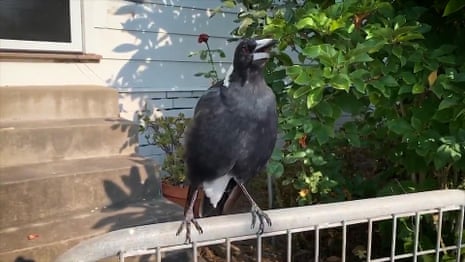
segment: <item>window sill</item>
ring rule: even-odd
[[[69,53],[50,53],[42,52],[44,53],[34,52],[10,52],[0,51],[0,62],[6,62],[10,61],[13,62],[45,62],[68,63],[99,63],[102,57],[103,56],[95,54],[91,54]]]

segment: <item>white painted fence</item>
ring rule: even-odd
[[[457,190],[440,190],[434,191],[327,204],[271,210],[266,211],[273,223],[272,227],[266,227],[263,235],[257,237],[256,230],[250,228],[251,217],[248,213],[207,218],[202,218],[198,220],[205,232],[199,236],[193,229],[192,243],[184,244],[184,235],[178,236],[174,235],[181,222],[171,222],[135,227],[111,232],[83,242],[68,251],[57,259],[57,262],[82,261],[97,261],[106,257],[119,256],[121,262],[128,257],[149,254],[156,254],[158,261],[162,261],[162,252],[169,252],[174,250],[191,249],[193,261],[197,261],[198,247],[215,244],[226,243],[227,251],[227,261],[231,261],[231,253],[230,248],[232,242],[250,239],[257,239],[257,261],[262,261],[262,242],[264,238],[281,235],[287,236],[287,261],[292,261],[292,235],[300,232],[314,231],[314,261],[320,261],[319,253],[320,247],[320,231],[329,228],[342,228],[342,252],[340,256],[342,261],[347,261],[347,227],[352,225],[366,223],[368,227],[366,254],[366,261],[395,261],[401,259],[410,258],[415,261],[424,254],[435,254],[435,261],[440,261],[441,254],[445,252],[455,254],[457,262],[461,262],[460,252],[465,246],[463,238],[465,203],[465,191]],[[391,251],[389,256],[381,257],[373,257],[372,251],[375,244],[373,238],[373,224],[389,220],[393,222],[391,239],[387,240],[391,242]],[[397,226],[399,219],[404,217],[411,217],[414,221],[414,247],[412,252],[396,253]],[[420,221],[423,217],[433,214],[438,218],[435,248],[426,250],[419,249]],[[446,213],[457,214],[457,238],[454,244],[444,245],[441,241],[442,220]]]

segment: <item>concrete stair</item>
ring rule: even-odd
[[[94,119],[45,120],[11,121],[0,121],[0,128],[0,166],[14,166],[35,163],[40,163],[59,160],[75,159],[93,157],[99,157],[111,155],[128,155],[134,153],[137,140],[138,127],[131,122],[115,118],[111,119],[94,118]]]
[[[48,219],[44,219],[19,227],[12,227],[4,229],[0,232],[2,239],[0,242],[0,261],[5,262],[20,260],[17,258],[22,258],[26,261],[30,260],[37,261],[51,261],[66,250],[77,244],[81,241],[110,231],[125,228],[132,226],[165,222],[175,219],[182,219],[182,210],[178,208],[173,208],[173,204],[168,201],[160,199],[155,199],[122,205],[97,209],[86,209],[66,214],[65,216],[58,216]],[[37,237],[29,241],[28,235],[34,235]],[[104,261],[119,261],[116,257]]]
[[[0,87],[0,261],[52,261],[55,257],[81,240],[109,231],[135,225],[178,219],[182,214],[181,208],[163,199],[160,195],[160,186],[158,166],[153,160],[143,158],[136,155],[137,135],[138,129],[137,125],[119,118],[117,92],[112,88],[97,86],[22,86],[20,87]],[[39,236],[28,240],[30,234]]]
[[[119,116],[118,95],[114,89],[100,86],[65,86],[0,86],[0,117],[1,121],[19,121],[53,119],[62,119],[105,118],[107,117],[114,118]]]

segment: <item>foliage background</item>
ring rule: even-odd
[[[276,150],[266,170],[276,178],[277,201],[281,207],[362,198],[427,190],[465,187],[465,52],[462,51],[465,43],[465,1],[420,0],[390,1],[374,0],[314,1],[226,0],[217,10],[241,5],[244,9],[237,17],[238,26],[231,34],[238,37],[270,36],[280,41],[279,48],[267,69],[267,81],[277,94],[281,128],[284,145]],[[409,227],[410,221],[401,222],[400,248],[411,250],[413,233]],[[435,243],[434,220],[422,221],[425,228],[430,228],[430,234],[422,234],[420,249],[430,248],[431,243]],[[443,240],[447,242],[455,237],[456,218],[446,216],[443,227]],[[382,225],[379,234],[388,234],[389,225]],[[338,121],[342,115],[351,115],[345,123]],[[441,260],[446,261],[453,256],[446,253]]]

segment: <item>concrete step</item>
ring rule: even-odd
[[[4,86],[0,87],[0,119],[7,121],[25,121],[30,120],[61,119],[96,118],[115,117],[119,117],[118,96],[117,91],[113,88],[101,86],[77,86],[68,85],[64,86]]]
[[[12,166],[24,164],[37,163],[67,159],[72,159],[113,155],[127,155],[135,153],[138,131],[138,126],[129,121],[118,119],[107,119],[100,118],[96,119],[48,120],[26,121],[0,121],[0,167]]]
[[[118,156],[111,157],[56,161],[52,162],[11,167],[0,168],[0,230],[10,227],[20,227],[38,220],[50,218],[78,210],[98,208],[104,206],[130,201],[160,197],[160,187],[158,165],[152,160],[138,157]]]
[[[155,199],[157,200],[142,201],[118,207],[110,208],[103,208],[95,210],[81,210],[65,216],[58,216],[51,219],[39,220],[29,224],[18,227],[11,227],[0,230],[0,261],[24,261],[47,262],[52,261],[66,250],[83,240],[107,232],[132,226],[164,222],[176,220],[181,220],[183,211],[181,207],[163,199]],[[33,235],[37,237],[28,241],[28,235]],[[115,258],[107,261],[119,261]],[[21,257],[24,260],[16,260]]]

